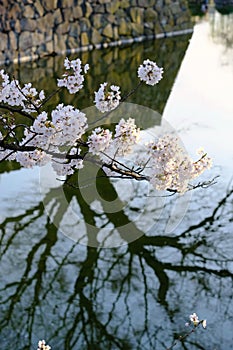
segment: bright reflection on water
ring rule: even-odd
[[[176,197],[171,197],[162,202],[162,215],[158,216],[161,204],[156,198],[150,202],[144,217],[144,226],[154,220],[154,227],[148,233],[144,228],[140,238],[133,243],[112,249],[91,248],[74,242],[61,234],[43,211],[45,203],[54,209],[55,214],[62,218],[66,209],[60,206],[60,193],[55,183],[43,198],[38,187],[38,170],[15,170],[1,167],[0,189],[1,197],[1,243],[0,312],[1,349],[34,349],[38,340],[45,338],[54,349],[157,349],[167,349],[177,337],[186,331],[184,324],[191,313],[196,312],[200,318],[207,318],[208,330],[199,329],[175,348],[180,349],[228,350],[233,348],[232,323],[233,306],[232,299],[233,254],[232,223],[232,146],[233,106],[232,102],[233,78],[232,46],[233,18],[214,13],[195,26],[195,30],[183,61],[182,60],[189,38],[174,38],[155,43],[140,44],[130,48],[83,54],[84,59],[95,63],[86,94],[111,76],[127,91],[134,86],[134,71],[144,58],[156,59],[160,65],[165,66],[165,77],[152,96],[147,89],[133,97],[138,104],[146,104],[162,113],[166,103],[163,117],[176,129],[190,153],[202,145],[214,159],[214,168],[206,175],[207,179],[220,175],[218,183],[211,188],[194,191],[183,219],[169,234],[165,231],[167,222],[180,213],[174,212]],[[96,208],[85,203],[77,190],[64,188],[68,203],[76,202],[85,221],[94,225],[102,221],[117,228],[119,222],[128,222],[135,212],[140,211],[141,195],[135,192],[136,202],[128,209],[119,211],[117,217],[107,213],[103,219]],[[48,74],[60,75],[62,60],[53,59],[32,70],[29,65],[17,73],[25,80],[33,80],[46,87]],[[98,190],[111,201],[117,197],[116,189],[109,180],[97,183]],[[82,108],[91,105],[91,100],[83,100]],[[60,95],[60,98],[67,98],[67,103],[74,103],[71,97]],[[138,232],[143,229],[135,225],[132,229]],[[93,240],[92,232],[88,232],[89,238]]]

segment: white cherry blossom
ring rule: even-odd
[[[165,135],[158,140],[157,142],[153,141],[147,144],[149,157],[148,167],[149,169],[150,182],[157,190],[165,190],[170,189],[182,193],[186,192],[189,188],[189,182],[194,178],[198,176],[211,166],[211,159],[204,155],[196,162],[191,159],[180,145],[178,140],[176,137],[169,135]]]
[[[131,152],[132,150],[132,146],[138,143],[140,139],[140,128],[137,127],[133,118],[128,118],[130,119],[126,120],[122,118],[115,128],[115,133],[114,137],[116,150],[117,150],[119,154],[126,154]]]
[[[36,151],[26,152],[17,152],[15,158],[21,165],[22,166],[26,168],[31,168],[36,165],[42,166],[46,164],[51,160],[51,156],[50,156],[45,152],[38,149],[34,150]]]
[[[108,83],[104,82],[104,83],[100,85],[100,87],[98,91],[93,94],[95,94],[95,98],[94,102],[96,106],[97,109],[103,113],[106,112],[113,110],[119,105],[121,97],[120,94],[120,89],[118,86],[112,85],[110,86],[110,90],[105,89],[107,88]]]
[[[23,88],[21,88],[18,80],[14,80],[10,81],[9,76],[3,72],[5,71],[1,69],[0,74],[3,81],[2,84],[2,88],[0,92],[0,101],[8,104],[11,106],[21,106],[24,111],[29,113],[32,112],[36,112],[36,108],[40,108],[39,107],[44,99],[45,97],[43,89],[39,92],[34,88],[33,88],[31,83],[25,84]]]
[[[112,132],[109,132],[111,131],[107,129],[103,129],[99,127],[100,128],[96,128],[88,138],[89,151],[93,154],[99,155],[98,154],[101,152],[105,151],[105,149],[109,147],[112,140]]]
[[[38,342],[38,346],[37,350],[50,350],[51,348],[48,344],[47,346],[45,340],[41,340]]]
[[[156,84],[162,79],[163,69],[164,68],[159,68],[156,63],[148,59],[143,61],[143,64],[140,65],[138,69],[138,76],[142,82],[143,81],[147,83],[145,84],[151,85],[153,85],[152,86]]]
[[[80,59],[78,57],[76,60],[72,60],[70,61],[67,57],[64,62],[64,66],[66,69],[66,73],[63,74],[63,78],[57,80],[58,87],[66,87],[71,95],[77,92],[81,89],[82,89],[84,80],[84,76],[82,73],[82,63]],[[85,64],[83,70],[84,70],[84,74],[86,74],[89,68],[89,64]],[[73,72],[68,72],[70,70]]]

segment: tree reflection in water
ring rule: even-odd
[[[1,226],[1,259],[2,271],[1,326],[2,342],[18,349],[27,348],[39,337],[46,337],[54,348],[75,349],[149,349],[166,348],[183,328],[185,317],[193,310],[199,309],[203,313],[210,315],[214,318],[209,320],[209,331],[187,339],[183,348],[197,348],[210,349],[229,340],[221,338],[221,331],[231,319],[232,311],[232,269],[230,257],[232,241],[228,229],[232,216],[232,204],[233,188],[219,200],[217,206],[206,208],[200,220],[183,229],[178,228],[172,235],[165,235],[163,225],[168,218],[169,210],[163,210],[163,218],[156,227],[156,231],[144,235],[134,242],[118,248],[107,249],[90,247],[75,243],[61,235],[56,227],[45,214],[43,204],[47,201],[59,203],[60,192],[54,189],[49,192],[45,199],[19,216],[5,219]],[[84,216],[88,222],[95,222],[96,213],[81,202],[80,207]],[[74,198],[79,202],[79,192],[68,187],[65,191],[68,204]],[[116,220],[126,220],[124,210],[111,217],[111,222],[117,228]],[[62,201],[56,215],[62,218],[67,208],[62,207]],[[106,179],[106,186],[114,192],[111,183]],[[88,238],[93,242],[92,232],[87,232]],[[192,218],[194,213],[189,212],[185,220]]]
[[[171,345],[178,335],[183,334],[186,317],[193,312],[207,319],[209,331],[198,330],[179,347],[183,349],[229,349],[233,342],[230,324],[232,320],[232,240],[230,228],[232,220],[232,205],[233,189],[231,184],[225,194],[212,188],[195,192],[190,207],[179,226],[170,233],[166,233],[166,225],[176,198],[172,197],[160,202],[151,199],[150,212],[142,213],[146,228],[147,220],[152,220],[151,230],[144,230],[132,219],[135,209],[133,205],[126,211],[113,183],[108,179],[98,179],[96,185],[100,195],[98,199],[104,211],[106,203],[118,199],[121,209],[115,213],[105,212],[104,220],[98,210],[84,201],[79,189],[63,185],[66,203],[59,187],[50,189],[42,199],[35,187],[32,193],[25,193],[20,200],[28,205],[13,209],[13,202],[8,216],[1,223],[1,264],[0,335],[2,348],[29,349],[36,348],[37,340],[45,338],[53,349],[125,349],[165,349]],[[85,233],[86,244],[80,244],[63,235],[54,222],[61,223],[68,211],[70,203],[80,211],[83,226],[69,224],[72,229],[81,231]],[[111,225],[112,230],[116,229],[125,243],[118,247],[107,249],[98,246],[99,239],[97,227]],[[118,224],[124,225],[130,222],[129,236]],[[127,238],[132,234],[139,239],[127,244]],[[50,211],[51,215],[47,216],[44,206]],[[203,207],[204,197],[208,198],[208,202]],[[161,100],[161,111],[165,103]],[[156,215],[162,211],[162,215]]]

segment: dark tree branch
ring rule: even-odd
[[[20,108],[14,108],[10,106],[6,105],[0,104],[0,108],[3,109],[7,110],[13,113],[18,113],[25,117],[26,117],[32,121],[33,121],[36,119],[28,113],[22,110],[24,109]]]

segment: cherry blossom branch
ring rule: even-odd
[[[190,321],[191,322],[189,323],[186,323],[186,326],[190,326],[190,324],[191,323],[193,326],[193,328],[188,332],[182,336],[178,336],[180,337],[176,340],[174,342],[170,347],[165,350],[171,350],[174,346],[178,344],[178,341],[182,342],[193,333],[194,333],[199,326],[202,325],[203,328],[206,329],[207,322],[205,319],[201,320],[199,320],[197,315],[198,314],[194,313],[193,314],[189,316]]]
[[[32,98],[28,98],[30,97],[26,94],[25,94],[23,90],[20,86],[17,80],[14,78],[15,85],[21,94],[25,97],[26,101],[34,107],[35,111],[39,114],[40,112],[40,108],[34,103]]]
[[[175,346],[177,345],[179,341],[182,342],[189,336],[197,330],[194,328],[192,328],[191,331],[182,336],[178,336],[180,337],[176,340],[174,342],[170,347],[165,350],[170,350]]]
[[[32,121],[36,120],[35,119],[35,117],[34,117],[28,113],[26,112],[21,108],[15,108],[11,106],[2,104],[0,104],[0,109],[4,109],[11,112],[12,113],[18,113],[27,118],[31,120]]]
[[[89,68],[88,64],[83,67],[80,58],[72,61],[66,58],[64,64],[66,71],[61,79],[57,81],[58,88],[46,98],[42,89],[39,93],[30,83],[26,84],[21,88],[19,82],[15,79],[11,81],[8,75],[1,69],[2,87],[0,91],[0,102],[6,103],[1,107],[13,113],[20,113],[31,120],[31,126],[19,124],[14,125],[6,118],[2,118],[3,127],[0,133],[0,162],[7,160],[15,160],[25,167],[40,166],[50,162],[58,175],[64,176],[71,175],[77,170],[82,168],[84,161],[94,162],[105,172],[106,176],[125,179],[134,179],[138,181],[148,181],[157,190],[166,190],[171,193],[182,193],[200,187],[205,188],[215,183],[215,179],[195,185],[190,185],[190,181],[198,176],[211,167],[211,160],[202,149],[199,153],[201,156],[197,161],[193,161],[179,144],[179,140],[173,135],[165,135],[156,141],[151,141],[143,146],[145,151],[140,157],[136,150],[134,154],[137,158],[132,166],[128,166],[128,161],[125,156],[133,152],[140,139],[140,129],[136,126],[134,118],[122,119],[115,125],[115,130],[96,128],[88,135],[86,135],[88,128],[87,118],[85,114],[73,106],[60,103],[50,113],[45,110],[41,111],[46,102],[64,87],[72,94],[76,93],[83,87],[84,77],[82,70],[86,73]],[[151,86],[155,85],[162,79],[163,69],[158,67],[155,62],[144,60],[137,70],[140,81],[132,90],[121,99],[120,87],[113,85],[109,87],[107,82],[101,83],[98,91],[94,92],[95,98],[94,102],[98,110],[104,114],[102,118],[95,121],[95,123],[106,117],[115,110],[144,83]],[[18,139],[16,131],[22,127],[24,132],[21,140]],[[36,118],[32,117],[31,113],[37,113]]]
[[[43,107],[52,97],[62,90],[62,87],[57,88],[55,91],[54,91],[47,97],[45,98],[39,106],[39,108]]]

